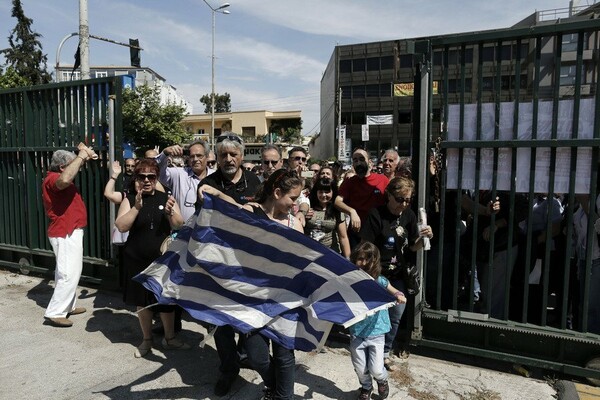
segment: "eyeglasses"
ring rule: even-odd
[[[312,169],[309,171],[315,172],[313,173],[317,173],[321,170],[319,169]]]
[[[407,203],[405,204],[410,204],[412,200],[411,198],[398,197],[394,196],[393,197],[394,199],[397,203],[402,204]]]
[[[135,164],[126,164],[125,167],[128,168],[135,168]]]
[[[295,161],[299,161],[306,162],[307,160],[307,158],[305,157],[297,156],[292,159]]]
[[[203,154],[190,154],[189,157],[189,159],[196,159],[196,158],[201,160],[205,158],[205,155]]]
[[[245,170],[248,171],[252,171],[254,167],[245,167]]]
[[[152,182],[156,181],[157,177],[157,175],[155,174],[137,174],[136,176],[136,180],[144,182],[147,178],[150,182]]]
[[[239,136],[233,135],[221,135],[217,137],[216,143],[220,143],[226,140],[234,141],[240,144],[243,144],[242,140]]]
[[[262,160],[262,164],[266,165],[270,165],[274,166],[281,161],[279,160]]]
[[[216,160],[211,160],[213,161],[207,161],[207,165],[212,167],[213,166],[217,165],[216,164]]]

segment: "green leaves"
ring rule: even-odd
[[[185,130],[181,122],[186,113],[185,107],[175,104],[160,105],[160,90],[158,86],[152,87],[147,85],[137,86],[134,90],[128,89],[124,90],[123,95],[124,100],[122,109],[123,121],[123,131],[124,139],[132,142],[139,148],[152,148],[156,146],[163,148],[171,145],[184,143],[192,139],[193,134]]]
[[[222,95],[215,93],[215,113],[226,113],[231,112],[231,101],[230,94],[226,92],[226,93]],[[200,102],[205,105],[204,114],[211,114],[211,93],[203,95],[200,99]]]

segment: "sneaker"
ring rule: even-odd
[[[360,394],[359,392],[358,400],[370,400],[371,398],[372,389],[368,389],[360,388]]]
[[[57,327],[71,327],[74,323],[67,318],[63,317],[52,318],[46,317],[46,319],[50,325]]]
[[[387,381],[379,381],[377,382],[378,386],[378,394],[380,399],[385,399],[388,397],[389,393],[389,385]]]
[[[275,398],[273,391],[271,388],[265,387],[264,391],[264,395],[261,398],[261,400],[274,400]]]

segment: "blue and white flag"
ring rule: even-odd
[[[134,278],[155,294],[160,304],[177,304],[185,309],[196,319],[220,326],[229,324],[242,333],[258,330],[262,334],[289,349],[310,351],[323,346],[333,323],[349,326],[376,312],[394,304],[394,298],[366,273],[335,252],[310,238],[277,222],[259,216],[206,194],[203,206],[192,226],[185,226],[178,234],[166,253],[153,262],[148,268]]]

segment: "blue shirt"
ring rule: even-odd
[[[387,309],[383,309],[349,327],[350,335],[361,338],[365,338],[384,335],[391,330],[391,325],[388,311]],[[385,288],[389,285],[389,281],[384,276],[380,275],[377,279],[378,283]]]

